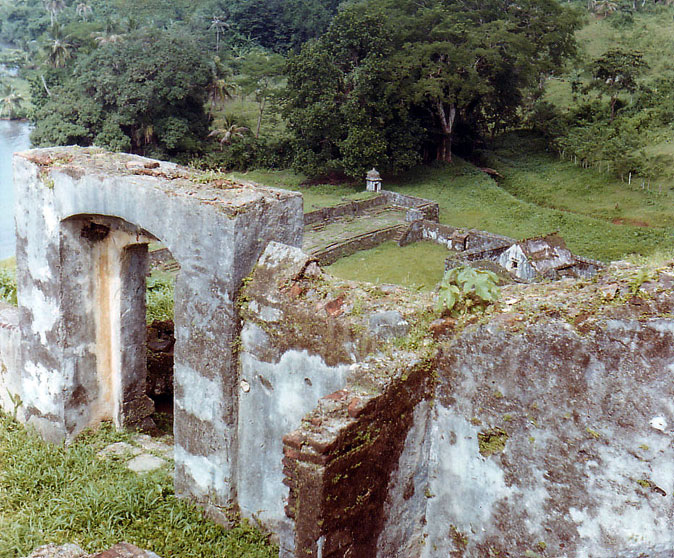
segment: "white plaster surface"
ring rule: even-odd
[[[429,459],[429,472],[426,541],[421,556],[425,558],[434,558],[448,555],[454,548],[448,533],[449,526],[453,525],[463,533],[477,532],[485,525],[490,524],[494,504],[499,500],[508,497],[512,492],[505,482],[503,471],[491,458],[480,456],[477,435],[479,429],[462,417],[455,414],[453,410],[438,405],[431,429],[431,445]]]
[[[278,362],[270,363],[259,360],[246,351],[241,356],[242,377],[251,385],[248,392],[240,391],[238,432],[239,448],[237,475],[237,489],[242,512],[249,517],[253,514],[272,524],[285,519],[283,508],[288,489],[282,482],[282,437],[299,426],[301,418],[315,407],[319,398],[345,386],[348,365],[331,367],[326,365],[322,358],[304,351],[291,350],[283,354]],[[244,343],[252,338],[252,330],[248,328],[248,334],[243,337]]]

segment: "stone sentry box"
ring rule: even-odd
[[[48,148],[15,154],[14,171],[17,196],[17,271],[20,337],[17,395],[22,401],[18,416],[52,442],[68,439],[105,418],[120,426],[139,425],[152,413],[152,403],[145,395],[145,282],[148,242],[158,240],[165,244],[180,264],[175,291],[175,442],[176,492],[205,504],[215,515],[235,501],[238,366],[234,352],[240,326],[235,304],[237,291],[269,241],[274,240],[293,246],[301,246],[303,225],[301,196],[294,193],[221,181],[209,182],[179,166],[128,155],[107,153],[95,148]]]

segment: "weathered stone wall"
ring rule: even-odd
[[[435,321],[414,354],[431,342],[431,331],[438,343],[438,360],[410,361],[384,347],[352,365],[344,388],[323,397],[295,431],[284,437],[284,482],[289,488],[286,512],[295,523],[295,556],[370,556],[406,558],[506,556],[605,557],[667,556],[674,552],[674,505],[674,447],[672,443],[674,371],[674,269],[656,274],[640,287],[634,285],[638,270],[614,268],[590,282],[566,280],[553,284],[508,286],[491,317],[476,324],[476,317]],[[352,314],[348,293],[339,307]],[[334,297],[336,283],[325,285]],[[287,545],[281,555],[289,557],[292,548]],[[299,315],[292,321],[306,323]]]
[[[420,218],[435,222],[439,221],[439,205],[434,201],[422,198],[402,194],[386,190],[382,190],[380,193],[386,200],[388,204],[407,208],[414,210],[406,220],[410,221]]]
[[[418,406],[415,426],[410,431],[402,458],[391,483],[387,508],[391,511],[379,543],[380,556],[416,557],[543,556],[583,558],[617,556],[665,556],[674,554],[674,464],[672,439],[674,379],[674,321],[668,317],[674,309],[673,276],[660,274],[660,281],[651,281],[633,298],[628,278],[616,281],[600,279],[598,284],[565,281],[557,286],[508,288],[509,311],[480,326],[469,326],[461,335],[442,344],[433,408]],[[628,302],[618,302],[621,292]]]
[[[296,557],[341,558],[351,556],[375,556],[378,539],[388,513],[385,506],[391,472],[397,467],[407,435],[414,421],[413,407],[429,395],[434,363],[430,359],[401,366],[393,359],[383,358],[355,372],[354,376],[389,375],[389,381],[375,389],[364,391],[355,379],[345,388],[321,399],[316,409],[306,417],[301,427],[284,438],[284,471],[289,489],[287,513],[295,522]]]
[[[11,415],[17,414],[17,416],[22,417],[21,392],[20,344],[19,315],[18,308],[0,301],[0,408]]]
[[[351,237],[345,241],[332,244],[328,246],[323,250],[317,251],[313,254],[321,265],[325,266],[329,265],[342,258],[358,252],[372,248],[390,240],[395,240],[399,239],[406,229],[404,225],[397,225]]]
[[[293,548],[293,533],[283,510],[288,489],[283,485],[282,459],[282,437],[297,426],[303,417],[314,408],[319,398],[340,388],[345,384],[349,366],[355,357],[328,343],[312,346],[300,343],[284,343],[282,338],[294,336],[294,327],[306,332],[308,336],[319,332],[308,331],[307,316],[297,312],[279,290],[288,288],[294,280],[320,272],[312,259],[298,249],[272,242],[260,259],[248,285],[240,295],[240,302],[245,319],[241,334],[238,439],[240,449],[237,466],[238,506],[246,517],[257,517],[279,535],[282,549]],[[341,325],[325,313],[315,323],[332,329],[338,340],[349,334],[343,331]]]
[[[26,419],[48,440],[62,440],[103,419],[112,419],[117,425],[137,424],[151,411],[151,403],[144,395],[146,362],[144,289],[148,241],[160,239],[181,265],[175,288],[175,454],[177,494],[198,500],[216,517],[236,502],[235,478],[237,455],[238,369],[234,349],[240,326],[234,297],[268,241],[276,239],[291,245],[301,245],[303,225],[300,194],[209,179],[176,165],[123,154],[110,154],[94,148],[50,148],[17,154],[13,160],[17,190],[17,275],[21,338],[21,393]]]
[[[431,367],[415,353],[395,351],[388,340],[406,335],[415,316],[404,317],[407,312],[417,312],[419,301],[400,288],[389,294],[378,288],[337,281],[323,275],[314,260],[299,250],[271,242],[239,296],[243,323],[241,339],[239,418],[238,502],[243,515],[261,517],[279,536],[282,556],[341,556],[348,551],[365,556],[376,544],[377,526],[382,527],[388,475],[397,462],[411,417],[409,412],[426,390]],[[391,354],[373,356],[386,346]],[[364,514],[375,519],[363,523]],[[318,485],[314,473],[322,479]]]
[[[501,252],[517,241],[513,239],[492,233],[472,229],[468,230],[439,223],[426,219],[414,221],[410,226],[400,245],[406,245],[421,240],[428,240],[445,246],[451,250],[462,250],[461,257],[469,261],[480,259],[485,259],[486,255],[491,255],[493,251]],[[465,235],[465,241],[459,245],[455,240],[456,234]]]
[[[357,216],[372,208],[384,205],[386,202],[386,198],[380,194],[369,199],[349,201],[332,207],[327,207],[305,213],[304,218],[304,222],[305,226],[323,222],[330,222],[341,217],[348,216]]]

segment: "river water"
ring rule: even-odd
[[[14,191],[12,179],[12,152],[21,151],[29,148],[30,144],[29,138],[30,128],[28,124],[23,122],[0,120],[0,260],[13,256],[15,252],[14,217]]]

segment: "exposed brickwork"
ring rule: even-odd
[[[284,437],[284,482],[290,489],[286,512],[296,525],[296,557],[318,557],[320,546],[322,558],[339,558],[349,556],[375,556],[377,539],[384,522],[384,506],[390,474],[396,466],[412,421],[412,412],[416,404],[427,396],[430,391],[434,359],[415,364],[406,374],[400,374],[377,395],[365,394],[348,387],[323,398],[316,410],[304,420],[302,427]]]

